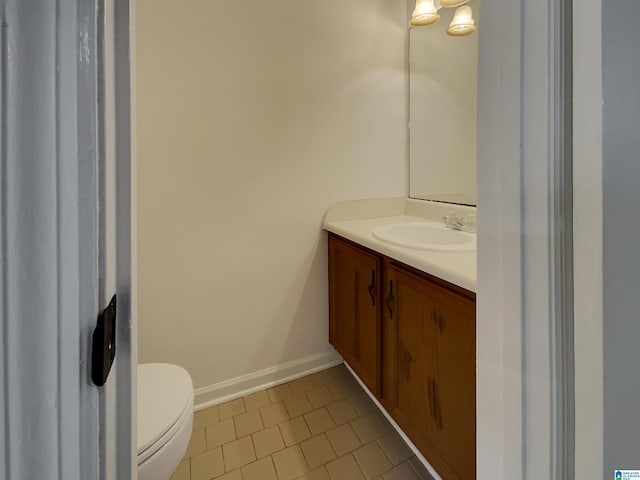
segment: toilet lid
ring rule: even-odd
[[[186,415],[192,415],[193,403],[193,385],[190,376],[183,368],[168,364],[142,364],[138,366],[137,381],[138,386],[137,395],[137,450],[138,456],[155,445],[170,429]],[[158,448],[163,445],[157,445]]]

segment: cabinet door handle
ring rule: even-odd
[[[375,279],[375,270],[372,270],[371,281],[371,282],[368,288],[368,292],[371,298],[372,303],[375,307],[376,288]]]
[[[393,281],[389,281],[389,291],[388,295],[386,299],[386,305],[389,313],[389,317],[393,320],[394,297],[393,292]]]

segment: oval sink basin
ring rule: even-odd
[[[459,252],[468,252],[475,251],[476,247],[476,239],[475,234],[449,229],[436,223],[432,223],[410,222],[412,223],[399,223],[382,225],[377,227],[373,230],[373,236],[382,241],[404,247],[416,249],[427,250]]]

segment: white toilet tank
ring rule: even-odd
[[[138,480],[169,480],[185,453],[191,436],[193,417],[193,401],[194,397],[192,380],[188,373],[182,368],[172,364],[142,364],[138,366],[137,438]]]

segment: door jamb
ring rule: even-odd
[[[564,75],[572,70],[556,70],[556,62],[572,61],[559,25],[573,19],[570,8],[563,13],[563,2],[483,2],[479,54],[478,154],[478,268],[477,375],[478,479],[496,479],[573,478],[574,454],[572,448],[574,395],[571,388],[564,390],[563,381],[573,382],[573,365],[560,352],[573,350],[572,315],[576,299],[573,287],[572,188],[571,145],[563,142],[571,137],[571,113],[563,102]]]

